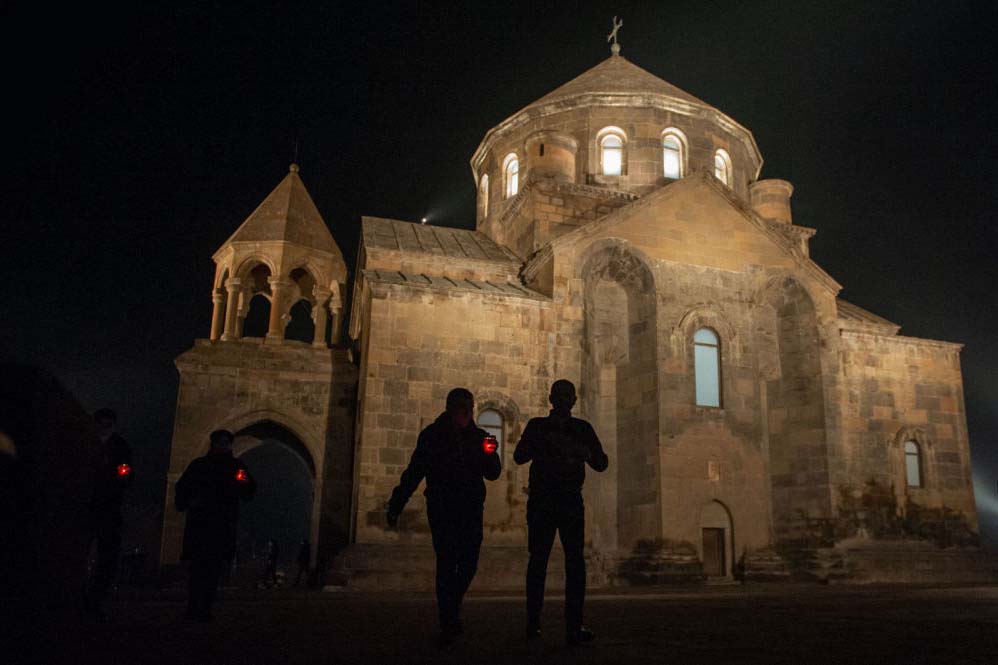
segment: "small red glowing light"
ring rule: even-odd
[[[498,443],[496,437],[493,435],[486,435],[483,440],[482,444],[483,450],[486,454],[490,454],[495,453],[498,447]]]
[[[240,482],[248,482],[248,474],[242,469],[240,469],[236,472],[235,479]]]
[[[129,464],[123,464],[118,465],[116,469],[117,475],[122,478],[127,477],[133,472]]]

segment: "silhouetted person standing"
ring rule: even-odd
[[[86,590],[86,607],[101,623],[107,619],[103,604],[117,571],[121,548],[123,520],[122,515],[122,505],[125,490],[133,481],[131,446],[116,432],[117,422],[116,414],[111,409],[100,409],[93,415],[101,447],[101,460],[95,481],[95,489],[91,508],[97,552],[96,564]]]
[[[427,514],[436,556],[436,587],[441,631],[439,641],[441,646],[447,645],[463,632],[460,617],[462,600],[476,573],[482,537],[484,504],[486,489],[483,479],[496,480],[502,471],[495,438],[473,423],[474,399],[470,391],[457,387],[447,395],[446,411],[421,432],[409,464],[393,492],[387,508],[387,523],[394,527],[407,501],[425,476]]]
[[[279,547],[276,541],[270,540],[268,546],[268,558],[262,582],[266,586],[270,588],[277,586],[277,573],[279,554]]]
[[[583,609],[586,581],[586,571],[583,551],[585,535],[584,506],[581,492],[585,477],[585,463],[600,473],[608,467],[608,459],[592,426],[587,421],[570,416],[576,401],[575,386],[569,381],[563,379],[553,382],[549,398],[552,408],[548,417],[534,418],[529,421],[514,452],[514,459],[517,464],[532,462],[529,474],[529,494],[527,510],[529,561],[526,582],[527,604],[527,638],[539,637],[547,566],[556,530],[560,537],[565,556],[566,598],[565,610],[566,640],[570,645],[591,641],[595,635],[583,625]]]
[[[210,434],[210,449],[208,454],[191,462],[175,486],[175,502],[177,510],[187,512],[182,559],[190,561],[189,595],[187,617],[205,622],[211,619],[211,607],[223,569],[232,561],[235,551],[239,506],[240,501],[252,498],[257,486],[241,461],[232,455],[233,434],[226,430],[216,430]]]
[[[300,585],[303,575],[307,585],[311,557],[310,544],[306,538],[301,541],[298,556],[298,569],[295,582],[296,587]]]

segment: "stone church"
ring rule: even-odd
[[[915,579],[931,569],[951,578],[977,569],[976,516],[958,344],[901,336],[897,325],[839,298],[840,284],[810,258],[808,242],[816,230],[793,222],[789,181],[760,178],[763,160],[752,133],[724,112],[642,69],[614,51],[612,56],[488,130],[469,163],[478,195],[474,231],[365,216],[354,275],[349,276],[343,256],[295,167],[216,253],[210,334],[177,359],[180,383],[167,494],[162,563],[177,562],[183,516],[171,510],[173,484],[189,462],[206,451],[209,431],[225,427],[237,433],[236,454],[276,441],[302,457],[314,486],[309,528],[316,556],[354,587],[430,588],[432,556],[421,494],[413,496],[397,530],[387,528],[383,507],[423,428],[441,411],[447,390],[462,385],[475,392],[478,422],[500,438],[504,474],[487,488],[485,540],[477,587],[520,587],[525,566],[527,469],[515,466],[511,453],[528,418],[546,414],[549,385],[566,377],[579,387],[577,414],[592,421],[611,460],[606,474],[590,474],[585,487],[589,572],[593,584],[647,583],[678,579],[781,577],[801,572],[821,577]]]

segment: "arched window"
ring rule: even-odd
[[[662,144],[663,154],[663,174],[666,179],[680,179],[684,175],[685,155],[685,137],[678,130],[670,128],[663,132]]]
[[[694,365],[696,392],[696,402],[697,406],[720,407],[720,367],[719,340],[715,332],[707,328],[700,328],[694,335]]]
[[[618,176],[622,174],[623,158],[623,140],[619,135],[612,133],[603,137],[600,142],[601,150],[601,155],[602,173],[606,176]]]
[[[507,199],[515,196],[518,192],[518,159],[515,153],[510,153],[504,160],[503,166],[504,182],[504,195]]]
[[[480,217],[484,218],[488,216],[489,208],[488,210],[489,179],[487,174],[483,174],[480,181],[479,192],[479,204],[481,208],[481,213]]]
[[[499,446],[496,452],[502,453],[503,443],[503,426],[504,420],[501,414],[497,411],[493,409],[486,409],[480,412],[477,422],[480,427],[497,438]]]
[[[714,161],[714,174],[716,178],[725,184],[730,186],[731,182],[731,161],[727,152],[722,149],[718,149],[715,154]]]
[[[904,450],[906,481],[908,487],[922,487],[922,477],[921,452],[918,443],[914,441],[907,441],[904,445]]]

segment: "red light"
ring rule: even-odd
[[[118,476],[123,478],[129,476],[132,471],[130,465],[124,463],[117,465],[116,472]]]
[[[483,450],[486,454],[490,454],[495,453],[498,447],[498,443],[496,437],[493,435],[486,435],[483,440],[482,444]]]
[[[235,475],[235,479],[239,482],[248,482],[248,476],[243,469],[239,469]]]

